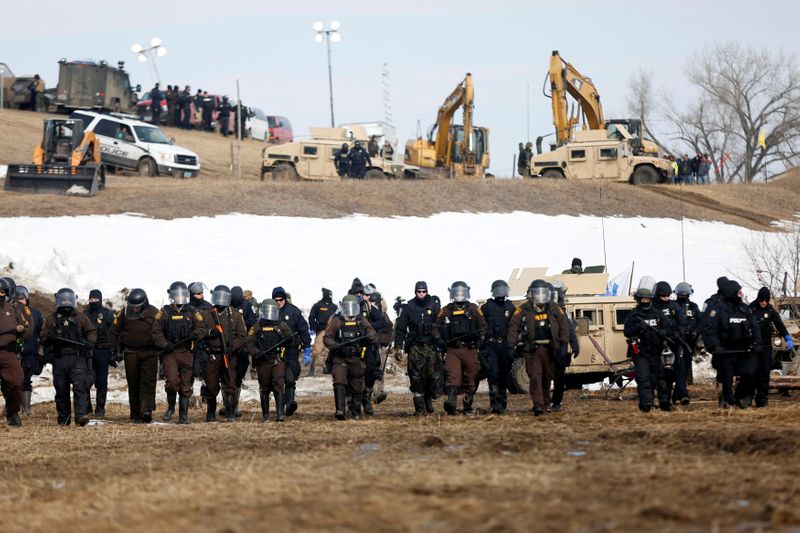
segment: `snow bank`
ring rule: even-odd
[[[361,215],[332,219],[239,215],[161,220],[134,215],[33,218],[0,218],[0,231],[5,236],[0,256],[0,265],[13,264],[12,274],[18,283],[49,294],[64,286],[72,287],[84,301],[91,288],[100,288],[107,298],[118,298],[122,288],[144,287],[154,305],[163,304],[169,284],[178,279],[188,282],[200,280],[211,286],[222,283],[251,289],[259,299],[270,296],[272,288],[279,284],[291,293],[296,304],[306,310],[320,297],[320,287],[332,288],[337,299],[349,288],[353,276],[375,284],[386,298],[412,297],[415,280],[426,280],[432,292],[446,298],[448,285],[459,278],[471,285],[473,298],[486,297],[494,279],[506,279],[515,266],[548,266],[552,274],[569,267],[572,257],[582,257],[584,265],[603,264],[603,247],[600,217],[554,216],[517,212],[508,214],[443,213],[429,217],[374,218]],[[641,218],[605,218],[608,265],[612,276],[636,263],[634,279],[646,274],[675,283],[682,278],[680,220]],[[684,224],[687,280],[696,288],[695,299],[701,301],[715,290],[715,279],[721,275],[740,275],[747,270],[741,244],[759,232],[723,223],[686,220]]]

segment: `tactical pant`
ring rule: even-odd
[[[324,368],[326,360],[328,356],[328,350],[325,346],[323,341],[324,337],[324,331],[320,331],[315,335],[312,347],[312,364],[317,368]]]
[[[224,391],[227,395],[234,395],[236,391],[236,357],[232,356],[229,361],[229,368],[225,368],[224,357],[222,353],[211,353],[206,367],[205,376],[205,381],[208,399],[212,399],[216,398],[220,391],[222,382]]]
[[[182,127],[185,129],[191,129],[191,107],[187,105],[181,108],[182,114]]]
[[[284,359],[286,371],[285,375],[286,389],[289,394],[287,396],[287,402],[293,399],[297,381],[300,377],[301,369],[299,358],[299,350],[293,346],[285,350],[284,355]]]
[[[155,397],[158,372],[158,358],[154,352],[137,352],[126,349],[124,355],[125,372],[128,385],[128,390],[130,409],[130,419],[135,420],[140,420],[143,412],[154,411],[156,406]]]
[[[432,344],[413,344],[408,352],[407,371],[410,382],[410,390],[414,393],[432,396],[437,392],[437,384],[439,365],[439,355]]]
[[[371,389],[374,387],[376,381],[380,381],[383,379],[381,355],[380,350],[378,346],[370,346],[366,349],[364,361],[366,366],[365,373],[365,387]]]
[[[274,390],[283,393],[285,390],[285,378],[286,370],[284,360],[274,357],[270,359],[260,359],[255,363],[258,377],[260,394],[267,395]]]
[[[507,398],[507,393],[510,384],[511,372],[514,356],[512,349],[502,342],[488,341],[482,351],[488,356],[488,374],[487,376],[490,387],[495,386],[499,392],[500,396],[497,400],[503,400]]]
[[[674,389],[672,393],[672,398],[674,402],[677,402],[684,398],[689,398],[688,385],[688,369],[687,364],[691,366],[691,353],[687,357],[686,350],[681,348],[677,350],[674,366]]]
[[[766,348],[757,354],[756,394],[755,395],[756,402],[762,404],[768,400],[769,384],[773,358],[770,343],[765,343]]]
[[[87,413],[89,400],[89,383],[92,378],[87,359],[84,355],[62,355],[53,360],[53,380],[55,391],[55,399],[58,424],[68,425],[71,418],[70,385],[72,388],[76,424]]]
[[[569,361],[560,359],[562,358],[556,355],[553,358],[552,392],[550,391],[551,383],[549,379],[543,379],[543,386],[545,394],[545,398],[554,404],[561,404],[563,401],[563,397],[566,386],[566,371]],[[567,358],[570,356],[565,354]]]
[[[647,354],[643,352],[637,355],[633,354],[633,361],[636,372],[636,381],[639,400],[639,408],[643,409],[648,406],[655,406],[654,391],[657,390],[659,398],[659,406],[669,405],[670,401],[670,396],[665,377],[665,374],[661,358],[660,350],[656,350],[655,353]]]
[[[38,353],[24,352],[20,361],[23,372],[23,378],[22,391],[32,391],[32,376],[37,374],[37,370],[41,373],[41,368],[38,361]]]
[[[552,379],[554,372],[554,362],[549,345],[537,345],[530,351],[525,353],[524,356],[527,374],[530,380],[530,396],[534,407],[544,408],[546,404],[546,397],[549,396],[549,392],[545,393],[544,386],[545,382],[549,384]]]
[[[345,356],[336,354],[332,358],[332,369],[333,385],[343,385],[347,387],[349,392],[358,395],[362,394],[364,390],[364,378],[366,369],[366,365],[364,361],[359,355]]]
[[[462,393],[473,394],[477,391],[477,375],[480,370],[480,366],[477,349],[472,348],[465,346],[461,346],[456,348],[447,348],[445,359],[446,383],[446,387],[459,387]]]
[[[243,381],[246,376],[249,366],[249,362],[250,358],[248,357],[246,352],[239,351],[241,352],[236,354],[236,387],[239,388],[242,386]]]
[[[17,414],[20,409],[22,387],[24,375],[20,362],[17,358],[16,353],[5,351],[0,351],[0,380],[4,384],[3,393],[6,404],[6,413],[8,417]]]
[[[163,367],[166,378],[165,381],[165,391],[169,394],[179,393],[180,396],[191,397],[193,390],[193,375],[194,357],[191,351],[186,350],[167,353],[163,359]]]
[[[366,172],[366,163],[358,163],[356,164],[350,164],[350,176],[355,178],[364,179]]]
[[[718,356],[717,365],[717,379],[722,385],[722,396],[724,403],[730,406],[735,406],[740,399],[752,399],[755,393],[758,362],[756,355],[749,351],[725,353]],[[733,379],[736,374],[740,377],[734,393],[733,384]]]
[[[229,133],[229,117],[226,116],[219,119],[220,127],[220,132],[223,136],[227,136]]]
[[[106,348],[99,348],[94,350],[93,349],[92,362],[92,368],[94,379],[94,385],[97,391],[107,391],[108,387],[108,375],[109,369],[110,351]]]

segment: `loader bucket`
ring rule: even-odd
[[[65,194],[87,196],[94,196],[105,184],[105,179],[102,167],[93,165],[77,166],[21,164],[8,166],[4,189],[10,191],[38,193]]]

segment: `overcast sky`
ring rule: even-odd
[[[625,101],[630,74],[641,67],[652,71],[658,83],[680,103],[688,98],[682,69],[695,50],[718,41],[732,40],[794,53],[797,49],[796,32],[800,1],[672,1],[659,3],[621,0],[497,1],[405,0],[401,2],[310,0],[261,1],[225,0],[107,2],[83,0],[68,10],[62,1],[41,0],[32,5],[15,2],[6,5],[0,31],[0,58],[18,75],[40,73],[49,87],[56,86],[58,59],[126,60],[134,84],[151,87],[154,79],[147,66],[137,63],[129,47],[160,36],[169,53],[157,61],[163,84],[186,84],[212,92],[234,95],[236,78],[240,80],[243,102],[291,119],[296,136],[307,135],[309,126],[325,126],[330,122],[325,45],[314,43],[313,21],[340,21],[342,41],[332,45],[336,123],[383,120],[382,64],[389,64],[393,118],[402,142],[416,136],[418,120],[424,133],[435,119],[437,108],[468,71],[475,77],[475,123],[491,129],[492,172],[509,176],[518,141],[527,140],[527,90],[530,86],[530,140],[553,130],[550,103],[541,93],[551,51],[556,49],[599,87],[606,117],[627,116]]]

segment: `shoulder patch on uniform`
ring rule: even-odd
[[[475,309],[477,313],[477,315],[483,317],[481,316],[485,316],[484,315],[480,308],[476,306]]]
[[[23,309],[24,314],[31,316],[31,312],[28,306],[25,306]]]
[[[709,314],[710,317],[713,317],[717,315],[716,309],[712,309]]]
[[[156,313],[155,318],[157,320],[161,320],[164,314],[162,310],[160,310]]]
[[[195,313],[195,320],[201,322],[203,321],[203,317],[201,311],[200,313],[199,311]]]
[[[519,307],[514,311],[514,316],[521,314],[522,314],[522,309],[523,308]]]
[[[254,336],[255,330],[255,328],[253,327],[251,327],[248,332],[249,337],[250,336]]]

